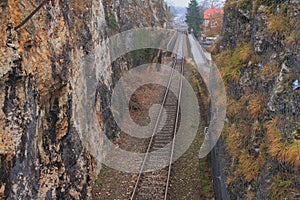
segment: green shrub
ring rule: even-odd
[[[220,54],[216,56],[215,57],[215,61],[216,65],[220,68],[220,71],[224,81],[228,82],[228,81],[232,80],[236,82],[239,78],[241,69],[245,67],[250,59],[250,58],[253,53],[253,52],[249,44],[242,44],[233,51],[224,51]]]
[[[118,30],[119,28],[119,27],[118,23],[117,23],[114,15],[112,14],[110,14],[106,19],[106,20],[108,27],[112,29],[113,30]]]

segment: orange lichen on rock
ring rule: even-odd
[[[4,184],[0,186],[0,197],[4,196],[5,186],[5,184]]]
[[[67,93],[67,87],[64,87],[64,89],[62,89],[64,95],[59,99],[59,111],[60,111],[58,115],[58,121],[56,123],[56,128],[57,126],[56,133],[56,139],[59,140],[65,136],[67,134],[68,130],[68,123],[66,113],[67,111],[65,102],[69,101],[68,100]]]
[[[5,154],[9,154],[14,152],[14,146],[13,141],[11,137],[3,134],[0,134],[0,154],[5,155]]]
[[[20,9],[18,3],[19,5],[19,0],[9,0],[8,3],[11,19],[12,22],[14,26],[19,25],[17,24],[21,23],[22,19],[22,11]]]

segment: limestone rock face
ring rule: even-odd
[[[104,134],[110,137],[115,137],[116,130],[109,107],[109,100],[115,79],[115,73],[120,70],[118,64],[111,65],[107,42],[109,27],[106,13],[110,12],[106,2],[91,0],[84,1],[80,0],[56,0],[47,2],[24,26],[17,30],[13,29],[24,20],[38,5],[42,1],[32,0],[5,0],[0,2],[0,118],[0,198],[11,199],[89,199],[91,187],[101,165],[101,161],[108,147]],[[163,25],[163,1],[147,1],[142,5],[120,1],[114,1],[117,27],[123,27],[119,30],[151,25],[152,21],[156,25]],[[141,9],[144,4],[148,8]],[[150,13],[143,13],[145,9]],[[135,21],[134,16],[140,20]]]
[[[238,151],[225,154],[225,169],[228,179],[228,193],[231,199],[253,199],[294,198],[293,194],[299,194],[298,172],[300,160],[295,134],[300,124],[300,93],[292,89],[292,85],[295,80],[300,79],[299,14],[299,1],[243,1],[238,3],[228,0],[225,5],[224,25],[221,45],[230,52],[241,47],[246,44],[251,47],[249,58],[239,72],[238,79],[229,81],[227,85],[227,92],[231,105],[228,105],[229,127],[226,131],[234,138],[235,130],[240,134],[235,141],[227,140],[225,145],[230,152],[235,143],[239,145]],[[287,193],[285,187],[280,188],[275,185],[284,183],[285,177],[295,177],[295,180],[291,180],[288,190],[293,192]],[[257,158],[250,152],[257,148],[260,152]],[[239,111],[236,114],[233,108]]]
[[[300,78],[300,70],[299,61],[300,57],[299,46],[299,42],[297,42],[297,36],[299,33],[299,2],[293,1],[289,3],[285,2],[274,4],[270,1],[268,5],[259,5],[247,1],[242,4],[235,4],[228,0],[225,6],[224,24],[222,38],[222,44],[225,49],[233,50],[239,44],[248,43],[254,51],[252,57],[253,58],[241,72],[238,83],[239,84],[229,85],[233,90],[242,89],[240,93],[232,96],[232,98],[238,99],[247,88],[259,91],[269,96],[268,109],[273,116],[281,114],[284,115],[299,116],[294,119],[299,119],[300,112],[290,112],[284,109],[290,109],[283,105],[288,102],[291,108],[296,106],[299,95],[292,90],[292,82]],[[269,66],[270,72],[264,73]],[[229,91],[229,94],[234,93]]]
[[[108,18],[108,26],[118,30],[123,31],[129,30],[133,28],[152,27],[159,27],[164,26],[167,21],[165,16],[166,10],[165,5],[163,0],[146,0],[142,1],[138,0],[118,0],[116,1],[104,0],[103,3],[105,7],[106,15],[107,20]],[[120,26],[114,26],[113,24],[114,20]]]

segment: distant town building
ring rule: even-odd
[[[210,9],[205,10],[204,14],[203,33],[202,37],[215,36],[216,36],[220,34],[222,26],[223,16],[224,12],[223,8],[216,8],[212,5]]]

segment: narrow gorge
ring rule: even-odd
[[[0,195],[0,199],[168,199],[177,200],[226,199],[300,199],[300,39],[300,0],[244,0],[204,1],[186,0],[188,8],[172,6],[173,1],[155,0],[0,0]],[[121,109],[128,111],[130,119],[141,127],[151,123],[152,105],[161,105],[151,137],[138,138],[125,133],[113,114],[124,115],[112,106],[113,93],[120,79],[126,72],[151,62],[146,71],[160,72],[161,76],[138,74],[138,79],[154,79],[157,83],[138,88],[130,98],[127,107]],[[127,159],[131,161],[129,168],[137,163],[141,164],[140,173],[110,168],[105,162],[110,162],[110,150],[115,148],[136,153],[146,153],[141,162],[126,157],[118,158],[120,162]],[[151,161],[149,165],[161,161],[147,159],[147,153],[172,144],[171,151],[161,155],[168,163],[162,176],[158,171],[142,171],[147,160]],[[182,73],[195,94],[196,106],[187,97],[191,94],[182,89],[182,79],[179,84],[178,95],[169,91],[174,71]],[[211,24],[207,16],[218,10],[214,29],[206,30]],[[180,103],[182,94],[188,108],[189,118],[184,119],[184,106]],[[182,124],[187,125],[181,140],[175,140]],[[189,138],[189,131],[195,134],[188,148],[181,147]],[[185,151],[173,161],[173,152],[177,148]],[[214,149],[202,157],[199,153],[203,147]],[[138,46],[146,40],[150,46],[133,50],[132,46]],[[223,79],[224,87],[219,88],[221,82],[211,75],[218,74]],[[159,115],[164,112],[173,117],[171,122]],[[171,76],[162,73],[167,71],[160,63],[171,69]],[[168,88],[159,84],[158,80],[168,82]],[[157,178],[168,178],[162,185]],[[118,101],[125,100],[124,90]],[[125,32],[127,37],[113,37]],[[140,30],[141,36],[129,31]],[[217,143],[212,145],[204,142],[213,140]],[[197,28],[189,27],[189,20]],[[132,87],[140,84],[132,80]],[[216,124],[222,124],[214,129],[209,129]],[[154,48],[166,45],[171,48]],[[167,123],[161,125],[163,118]],[[192,5],[197,8],[194,13]]]

